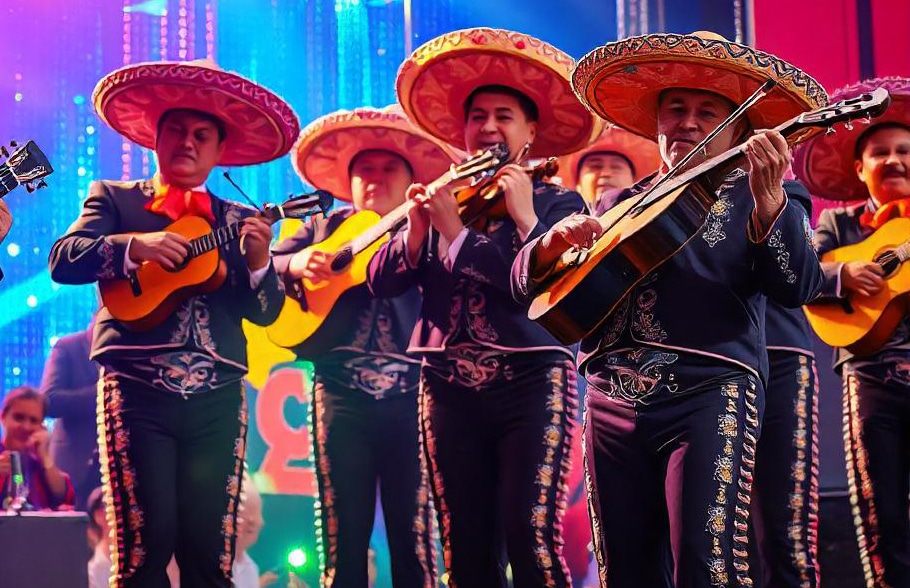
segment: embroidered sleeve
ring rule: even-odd
[[[90,193],[77,220],[70,226],[65,235],[56,241],[52,247],[49,257],[49,267],[53,281],[65,284],[81,284],[94,282],[99,280],[125,277],[124,260],[126,249],[130,236],[121,233],[119,213],[109,190],[100,182],[92,182]]]
[[[373,296],[380,298],[392,298],[402,295],[418,283],[419,276],[422,272],[422,265],[418,264],[416,268],[411,266],[407,260],[407,248],[404,232],[398,232],[391,237],[370,260],[367,272],[367,285]]]

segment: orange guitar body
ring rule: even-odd
[[[804,307],[805,313],[812,327],[822,340],[830,346],[845,348],[852,353],[862,356],[872,354],[885,344],[908,311],[908,302],[906,293],[910,291],[910,265],[898,261],[896,268],[885,277],[885,286],[878,294],[870,297],[852,294],[845,300],[826,300],[815,302]],[[910,218],[896,218],[887,222],[863,242],[833,250],[823,255],[821,261],[843,263],[855,261],[877,261],[883,253],[907,247],[910,236]]]
[[[135,281],[124,279],[107,280],[99,282],[99,288],[104,305],[113,317],[136,331],[148,330],[158,325],[177,309],[182,302],[195,295],[210,293],[216,290],[223,284],[227,273],[226,266],[220,258],[219,247],[191,258],[178,270],[167,270],[155,262],[144,262],[135,272]],[[162,230],[182,235],[189,240],[212,234],[212,227],[203,217],[185,216]],[[141,292],[137,294],[132,287],[137,282]]]

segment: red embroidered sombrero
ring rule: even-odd
[[[832,94],[831,101],[838,101],[854,97],[881,87],[887,89],[891,96],[891,103],[884,114],[874,119],[872,127],[855,120],[849,129],[842,125],[838,125],[835,133],[821,134],[801,145],[796,151],[794,158],[794,169],[796,174],[814,196],[832,200],[863,200],[869,197],[867,186],[858,178],[855,167],[855,150],[857,141],[863,133],[883,123],[899,123],[910,127],[910,78],[888,77],[867,80],[841,88]]]
[[[314,121],[304,128],[294,148],[292,159],[294,169],[305,183],[329,191],[340,200],[351,201],[349,167],[355,155],[365,150],[383,150],[397,154],[410,163],[415,182],[428,183],[441,175],[455,162],[460,161],[460,155],[443,143],[423,132],[410,122],[398,106],[394,105],[381,109],[367,107],[333,112]]]
[[[143,147],[155,149],[158,118],[167,110],[178,108],[192,109],[208,113],[220,119],[226,127],[225,150],[219,164],[224,165],[248,165],[266,162],[282,156],[289,151],[299,131],[299,121],[291,107],[277,95],[252,81],[235,73],[222,70],[208,59],[188,62],[153,62],[134,64],[116,70],[100,80],[93,93],[94,107],[101,119],[121,135]]]
[[[416,125],[449,144],[464,150],[465,101],[476,88],[488,85],[503,85],[516,89],[528,96],[538,106],[539,118],[536,138],[529,155],[535,157],[558,156],[584,148],[602,128],[572,93],[570,75],[575,63],[572,57],[542,41],[521,33],[489,28],[472,28],[444,34],[419,47],[401,66],[396,83],[398,99],[407,115]]]
[[[572,78],[573,86],[580,100],[599,116],[641,136],[654,140],[657,136],[658,99],[661,91],[670,88],[686,88],[710,91],[722,95],[739,105],[770,77],[779,84],[746,112],[754,129],[771,128],[802,112],[827,105],[827,96],[822,86],[800,69],[770,54],[730,41],[714,33],[698,32],[690,34],[654,34],[627,38],[595,49],[580,60]]]
[[[560,158],[558,176],[562,181],[564,186],[574,190],[578,180],[578,167],[584,157],[591,154],[601,152],[615,152],[627,158],[632,164],[634,168],[634,181],[638,181],[647,175],[656,171],[661,166],[661,159],[658,145],[654,141],[646,139],[615,126],[608,125],[597,139],[585,148]]]

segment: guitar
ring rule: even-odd
[[[642,279],[675,254],[700,232],[713,204],[717,201],[716,186],[727,172],[740,164],[744,155],[740,144],[682,173],[650,193],[623,201],[599,217],[603,233],[589,250],[566,250],[544,279],[543,290],[531,301],[528,316],[542,325],[565,345],[575,343],[594,331],[612,313],[625,297]],[[881,89],[797,116],[775,128],[793,145],[837,123],[881,115],[891,100],[886,90]]]
[[[24,146],[20,147],[14,142],[10,143],[14,150],[11,155],[5,147],[0,148],[0,152],[6,159],[0,166],[0,199],[20,185],[24,185],[29,193],[47,186],[43,179],[54,171],[44,154],[33,141],[28,141]]]
[[[114,318],[137,331],[149,330],[160,324],[189,297],[214,292],[222,285],[227,275],[227,268],[220,254],[220,247],[240,237],[241,221],[213,229],[206,219],[196,216],[184,216],[162,230],[182,235],[190,241],[190,252],[182,265],[170,271],[156,262],[144,262],[126,278],[99,281],[99,288],[103,303]],[[300,219],[318,212],[325,212],[334,198],[329,192],[321,191],[292,198],[281,205],[266,204],[259,216],[270,223],[287,218]]]
[[[381,246],[390,239],[389,233],[403,225],[413,204],[407,201],[381,217],[373,211],[361,210],[350,216],[328,238],[305,249],[330,253],[332,257],[331,268],[335,274],[331,279],[314,283],[307,279],[298,282],[304,302],[287,298],[277,320],[265,329],[269,339],[280,347],[293,348],[308,340],[318,331],[329,316],[340,297],[346,292],[365,283],[368,263]],[[508,149],[505,145],[498,145],[458,165],[454,165],[442,176],[429,185],[428,190],[446,185],[455,187],[455,197],[459,206],[459,213],[466,222],[475,219],[476,215],[496,204],[496,195],[482,187],[489,186],[499,170],[510,161]],[[543,163],[544,173],[556,174],[555,158]]]
[[[910,265],[904,265],[910,256],[910,218],[896,218],[887,222],[861,243],[843,247],[827,252],[822,256],[821,261],[844,263],[854,261],[868,261],[878,264],[885,272],[883,289],[873,297],[854,294],[842,299],[826,299],[812,302],[804,307],[804,311],[813,329],[824,342],[833,347],[842,347],[855,354],[862,356],[869,355],[880,349],[889,339],[910,308],[906,294],[910,291]]]

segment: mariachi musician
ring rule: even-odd
[[[834,367],[843,378],[843,418],[848,480],[861,559],[868,588],[910,587],[910,512],[908,508],[910,457],[907,440],[910,431],[910,419],[905,411],[910,385],[910,323],[905,312],[897,318],[897,325],[880,347],[855,353],[841,347],[836,350]],[[825,209],[820,215],[815,236],[819,255],[868,240],[891,219],[910,217],[910,78],[889,77],[864,81],[838,90],[832,97],[847,99],[883,87],[891,93],[891,107],[870,126],[857,124],[814,139],[797,151],[795,171],[813,195],[834,200],[863,202],[846,207]],[[882,266],[867,259],[824,263],[823,300],[869,299],[888,290]],[[908,237],[903,231],[897,245]]]
[[[429,483],[418,446],[417,393],[420,359],[406,353],[420,306],[420,293],[413,287],[395,298],[375,299],[363,283],[340,296],[318,331],[293,349],[299,358],[314,362],[313,425],[316,470],[319,484],[322,552],[324,557],[323,585],[336,588],[367,588],[367,566],[378,484],[389,545],[393,583],[397,587],[434,588],[437,582]],[[397,107],[340,110],[315,120],[302,131],[293,153],[295,169],[305,183],[330,191],[339,199],[354,205],[336,209],[328,217],[314,219],[273,249],[275,267],[285,280],[287,293],[297,299],[287,304],[311,304],[326,282],[337,278],[331,267],[337,254],[311,247],[348,230],[346,222],[361,210],[386,215],[405,202],[405,191],[413,181],[428,183],[450,168],[456,156],[446,145],[415,128]]]
[[[410,351],[422,354],[420,401],[424,447],[428,458],[440,523],[445,560],[452,586],[505,587],[508,562],[515,587],[569,586],[560,533],[575,409],[575,367],[568,349],[532,321],[510,295],[509,274],[513,258],[525,242],[540,235],[560,219],[585,207],[578,193],[530,177],[522,156],[545,157],[570,153],[589,143],[596,130],[594,119],[572,93],[568,78],[575,60],[553,46],[518,32],[480,28],[450,32],[418,48],[402,65],[397,82],[398,98],[409,118],[425,131],[472,154],[506,144],[512,161],[500,170],[495,179],[506,214],[483,213],[475,222],[461,218],[451,188],[413,188],[410,195],[417,203],[404,230],[384,245],[370,263],[369,286],[377,296],[397,296],[418,284],[422,288],[423,300]]]
[[[707,32],[688,35],[655,34],[612,43],[588,53],[573,74],[573,86],[588,106],[608,121],[659,143],[664,166],[656,179],[679,162],[769,77],[779,83],[775,89],[746,112],[746,117],[728,126],[689,161],[690,168],[743,142],[741,164],[714,181],[716,199],[701,230],[678,252],[645,276],[580,344],[579,363],[588,383],[585,438],[595,548],[603,587],[675,586],[679,588],[750,585],[746,545],[752,469],[759,430],[767,363],[763,325],[766,295],[788,306],[798,306],[813,296],[820,283],[820,268],[808,237],[806,214],[788,195],[805,192],[798,183],[782,181],[788,160],[787,141],[776,131],[756,133],[752,129],[770,128],[803,111],[826,104],[826,94],[814,80],[786,62]],[[566,247],[590,248],[604,229],[598,219],[581,215],[564,220],[525,246],[513,266],[512,291],[523,301],[538,292]],[[639,184],[620,198],[634,198],[648,186]]]
[[[286,103],[270,91],[237,74],[220,70],[211,61],[139,63],[117,70],[98,82],[93,98],[97,113],[109,126],[134,143],[155,150],[159,171],[152,179],[126,182],[94,181],[78,219],[52,247],[49,262],[52,278],[59,283],[80,284],[125,278],[142,264],[155,263],[174,272],[190,255],[190,242],[183,235],[165,230],[170,224],[193,215],[218,228],[241,222],[241,239],[228,242],[217,250],[226,272],[223,284],[214,291],[189,297],[158,325],[140,332],[112,316],[107,306],[98,312],[94,330],[91,357],[102,366],[98,400],[99,445],[106,506],[112,530],[112,587],[167,586],[166,568],[173,553],[177,557],[183,586],[231,587],[231,573],[247,419],[242,380],[247,371],[245,338],[241,326],[242,318],[264,326],[278,316],[284,293],[268,253],[272,229],[249,208],[213,195],[205,185],[215,165],[250,165],[272,160],[288,153],[299,130],[298,118]]]

